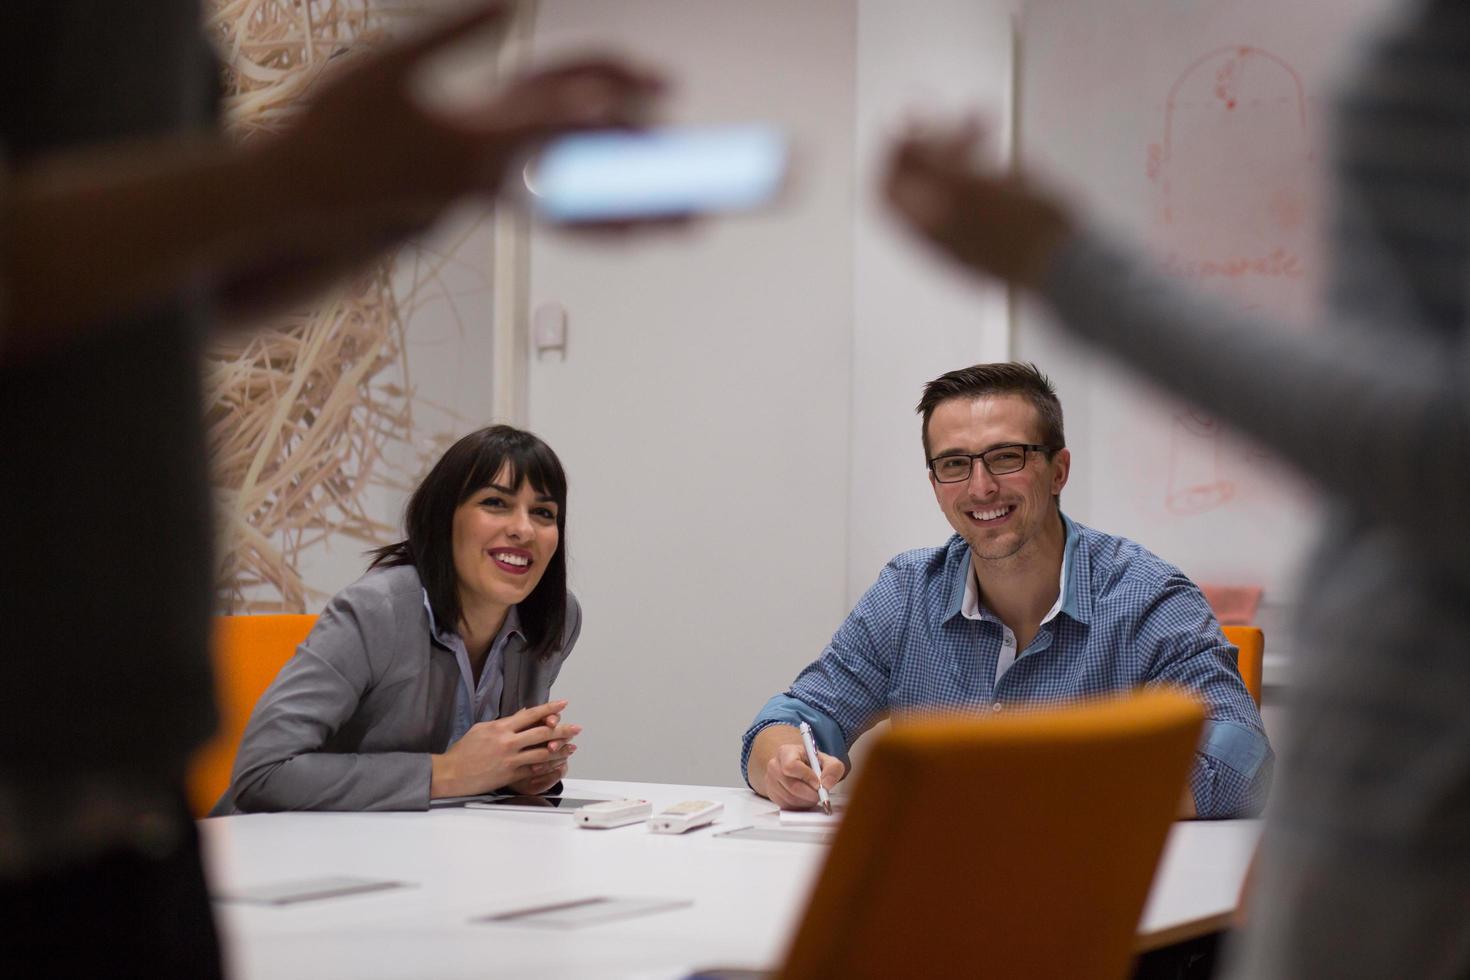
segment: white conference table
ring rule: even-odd
[[[727,808],[718,824],[679,836],[651,835],[642,824],[604,831],[577,828],[568,813],[443,809],[422,813],[283,813],[214,818],[199,823],[214,891],[334,875],[403,881],[408,887],[281,906],[216,902],[229,974],[239,980],[408,978],[673,978],[706,966],[769,967],[777,966],[828,848],[821,844],[718,838],[715,833],[744,825],[777,825],[775,807],[744,789],[569,779],[567,796],[648,798],[657,809],[687,799],[716,799]],[[1259,831],[1259,821],[1181,822],[1174,825],[1140,925],[1140,952],[1223,928],[1234,908]],[[688,907],[573,929],[471,921],[499,911],[602,895],[663,897],[693,901]]]

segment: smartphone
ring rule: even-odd
[[[753,209],[772,200],[783,185],[789,154],[785,136],[766,123],[699,127],[674,127],[635,131],[595,131],[568,135],[550,142],[524,172],[525,184],[537,213],[558,223],[621,222]]]

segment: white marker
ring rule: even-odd
[[[810,725],[806,722],[801,721],[799,728],[808,758],[810,766],[817,775],[819,780],[818,791],[820,804],[827,815],[831,815],[832,811],[829,795],[825,785],[821,783],[821,766]]]

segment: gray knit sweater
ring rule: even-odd
[[[1316,480],[1336,509],[1303,588],[1297,691],[1293,699],[1251,930],[1234,966],[1242,977],[1470,977],[1470,536],[1470,336],[1470,2],[1431,0],[1405,4],[1400,21],[1373,46],[1356,81],[1338,100],[1330,321],[1312,333],[1283,328],[1179,291],[1136,255],[1092,232],[1076,235],[1051,270],[1044,293],[1070,328],[1273,448]]]

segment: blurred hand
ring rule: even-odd
[[[473,725],[462,738],[441,755],[431,756],[431,798],[481,794],[512,784],[543,779],[561,767],[576,748],[569,740],[582,731],[581,726],[560,724],[546,725],[547,718],[558,717],[568,702],[563,700],[523,709],[509,717]]]
[[[820,777],[810,767],[804,746],[799,743],[778,745],[766,766],[764,786],[767,797],[783,809],[804,809],[816,806],[819,802],[818,785],[825,785],[830,792],[845,775],[845,766],[839,759],[818,751],[818,760],[822,768]]]
[[[450,115],[426,108],[412,95],[412,77],[425,61],[449,45],[509,17],[509,5],[494,2],[438,24],[420,36],[346,62],[272,146],[285,179],[301,184],[303,207],[333,213],[347,223],[346,234],[394,236],[426,226],[448,205],[465,195],[498,193],[508,168],[546,138],[568,130],[625,126],[636,123],[662,84],[655,76],[613,57],[590,57],[523,74],[493,92],[475,109]]]
[[[971,120],[948,127],[913,129],[891,145],[882,187],[888,204],[903,222],[938,249],[969,268],[1021,286],[1034,287],[1040,283],[1055,252],[1071,232],[1072,220],[1058,203],[1031,190],[1020,179],[978,171],[971,162],[981,129]]]

